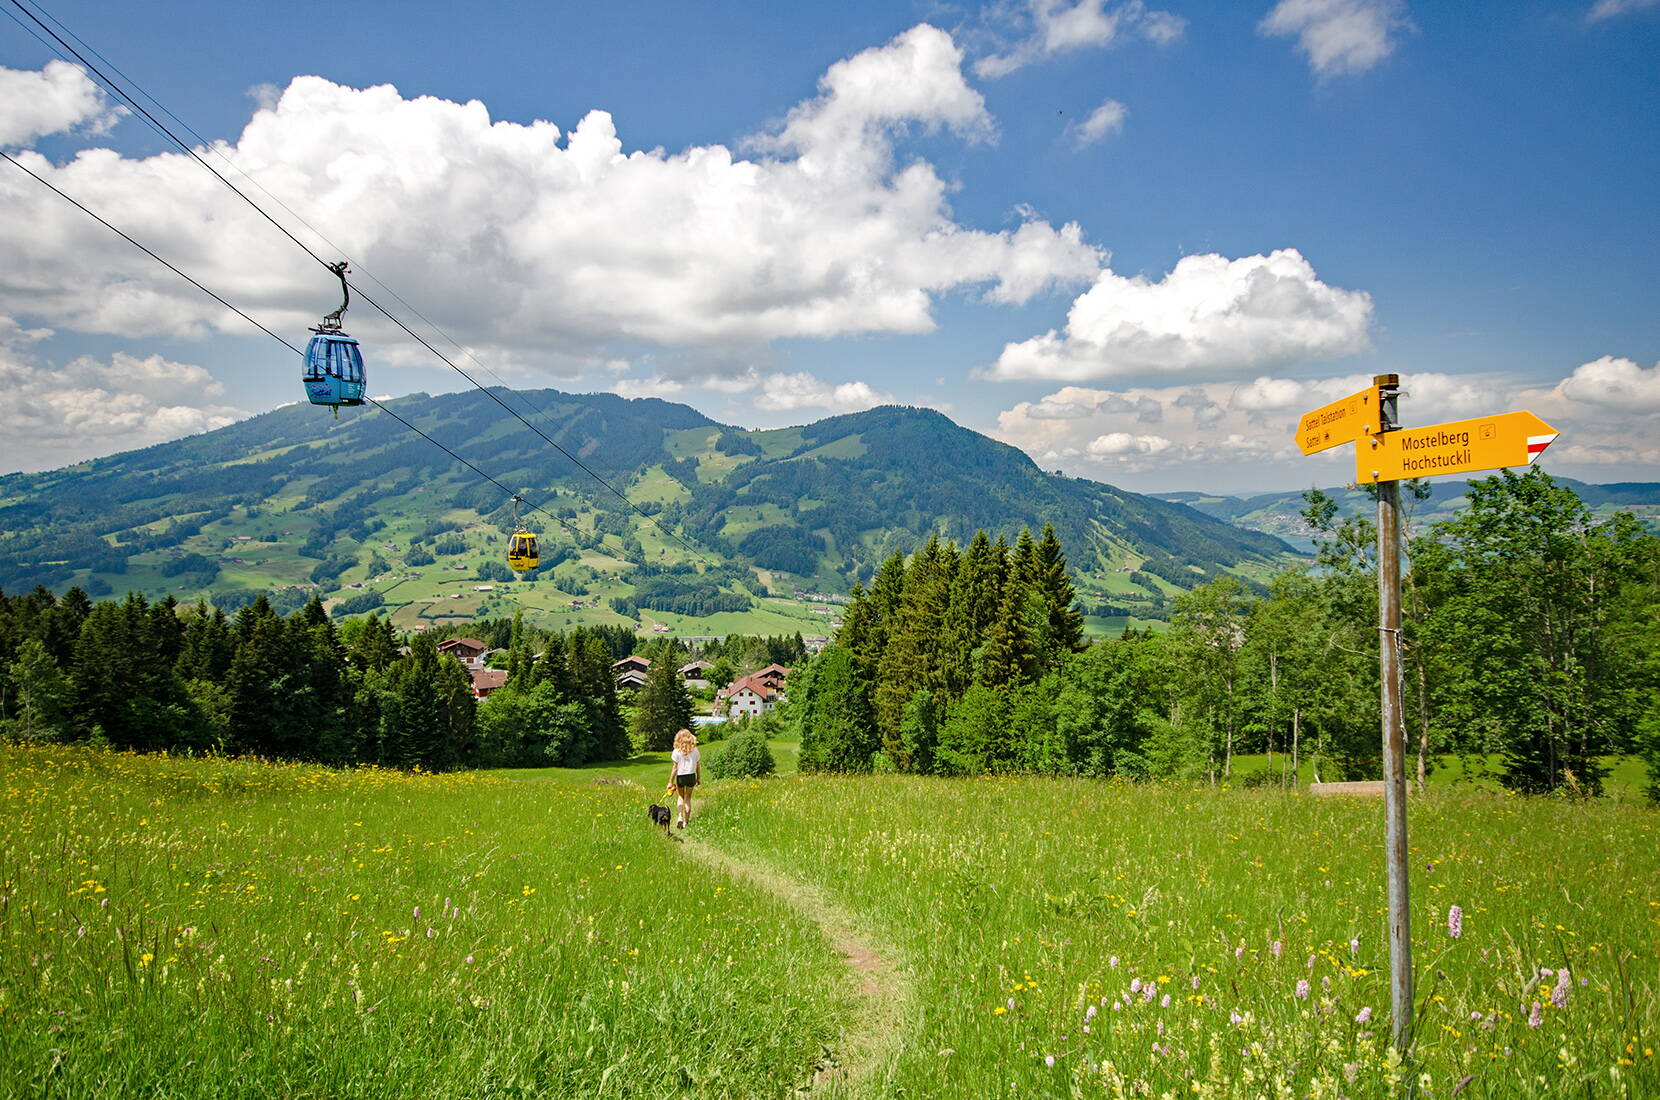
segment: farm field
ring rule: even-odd
[[[1421,1002],[1417,1064],[1390,1061],[1378,804],[1262,790],[1195,790],[1054,779],[785,778],[710,784],[684,843],[664,839],[643,814],[667,761],[648,757],[608,767],[428,776],[10,746],[0,749],[0,1096],[795,1096],[1216,1096],[1383,1097],[1405,1082],[1425,1096],[1652,1096],[1660,1092],[1660,811],[1628,800],[1579,804],[1438,788],[1412,803],[1413,927]],[[862,1047],[848,1036],[884,1026],[887,1041]]]

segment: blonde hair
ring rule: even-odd
[[[697,746],[697,739],[688,729],[682,729],[677,732],[674,741],[674,747],[681,752],[688,752]]]

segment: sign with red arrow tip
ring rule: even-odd
[[[1362,484],[1435,476],[1455,475],[1497,468],[1531,465],[1558,435],[1554,428],[1529,411],[1519,411],[1419,428],[1405,429],[1375,435],[1356,446],[1357,481]]]

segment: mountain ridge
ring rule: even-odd
[[[761,606],[797,590],[833,595],[935,533],[965,544],[979,528],[1011,539],[1022,528],[1054,524],[1072,561],[1086,610],[1112,617],[1160,618],[1171,595],[1227,571],[1258,580],[1291,552],[1280,540],[1148,495],[1042,471],[1023,451],[967,429],[934,410],[888,405],[782,429],[745,430],[674,402],[547,390],[406,395],[386,407],[537,506],[532,523],[544,530],[544,566],[528,581],[506,577],[497,544],[511,525],[507,495],[377,409],[346,409],[336,422],[304,404],[287,406],[199,435],[48,471],[0,476],[0,587],[120,589],[234,601],[259,591],[321,593],[337,607],[389,606],[426,619],[508,611],[514,605],[571,622],[640,620],[681,628],[749,608],[757,627],[824,623],[823,611]],[[554,440],[627,497],[628,507],[539,436]],[[702,549],[702,561],[663,530]]]

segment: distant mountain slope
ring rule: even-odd
[[[1163,500],[1179,503],[1241,527],[1290,539],[1306,537],[1309,532],[1299,513],[1305,505],[1300,492],[1258,494],[1244,497],[1193,492],[1158,493]],[[1616,511],[1630,511],[1652,531],[1660,534],[1660,483],[1628,483],[1592,484],[1565,477],[1554,477],[1558,483],[1573,489],[1594,514],[1605,517]],[[1449,518],[1465,505],[1468,479],[1431,479],[1431,498],[1415,505],[1417,521],[1427,523]],[[1363,490],[1336,487],[1323,490],[1338,502],[1341,515],[1371,514],[1376,510],[1373,501]]]
[[[235,604],[265,590],[292,602],[319,591],[343,610],[392,607],[403,626],[514,610],[575,621],[659,623],[679,629],[828,629],[826,607],[765,596],[843,592],[894,550],[908,551],[934,531],[963,542],[980,528],[1012,538],[1022,528],[1054,523],[1071,558],[1088,611],[1160,617],[1171,594],[1226,571],[1258,578],[1289,550],[1280,540],[1173,503],[1042,471],[1024,454],[924,409],[885,407],[787,429],[751,432],[720,424],[683,404],[545,391],[499,392],[504,402],[624,493],[655,527],[482,392],[401,398],[388,407],[559,520],[527,511],[531,526],[543,532],[544,568],[527,582],[506,575],[500,545],[510,517],[505,494],[378,410],[343,410],[338,422],[308,405],[288,406],[210,433],[53,471],[0,477],[0,585],[9,591],[80,584],[97,594],[128,589]],[[698,547],[694,555],[660,526]]]

